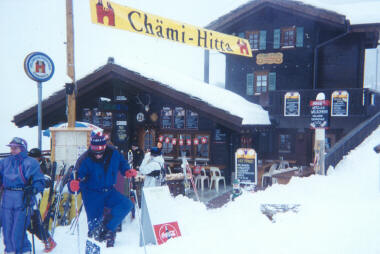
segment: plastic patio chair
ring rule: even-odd
[[[210,186],[210,180],[206,173],[205,169],[202,166],[200,173],[201,174],[198,174],[195,178],[195,184],[198,188],[198,183],[200,184],[202,192],[204,189],[204,181],[207,181],[208,186]]]
[[[210,190],[214,182],[214,184],[215,188],[218,193],[219,191],[219,181],[223,180],[225,191],[226,189],[225,177],[221,175],[220,169],[217,167],[210,167],[211,180],[210,185]]]

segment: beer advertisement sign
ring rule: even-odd
[[[287,92],[284,97],[284,116],[300,116],[300,94],[297,92]]]
[[[256,185],[257,183],[257,154],[255,150],[250,148],[238,148],[235,154],[235,178],[239,180],[241,184],[245,184]]]
[[[349,96],[348,92],[346,91],[334,91],[331,96],[331,116],[340,117],[344,117],[348,116]]]

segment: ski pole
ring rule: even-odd
[[[74,195],[75,201],[75,206],[77,222],[77,240],[78,254],[80,254],[80,246],[79,229],[79,219],[78,202],[78,198],[77,196],[78,194],[76,190]],[[73,172],[74,180],[78,179],[77,178],[77,171],[75,168]]]
[[[146,244],[143,230],[142,226],[140,213],[141,211],[139,207],[139,204],[137,194],[135,190],[134,189],[132,190],[136,198],[136,204],[138,208],[137,210],[136,208],[136,213],[138,217],[139,225],[142,237],[144,248],[144,253],[147,254],[146,248]]]

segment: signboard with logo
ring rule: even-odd
[[[300,116],[300,94],[297,92],[287,92],[284,97],[284,116]]]
[[[226,34],[179,22],[148,13],[112,2],[108,1],[90,0],[91,16],[92,23],[99,24],[128,31],[185,44],[212,50],[216,50],[223,53],[240,55],[250,57],[252,57],[252,52],[248,40],[239,37]]]
[[[54,73],[54,64],[50,57],[43,53],[39,52],[34,52],[27,55],[27,56],[24,61],[24,67],[25,71],[29,78],[30,78],[35,81],[40,82],[44,82],[50,80]]]
[[[177,221],[178,216],[175,207],[174,200],[170,193],[168,186],[166,185],[157,187],[143,188],[142,192],[141,209],[141,218],[142,232],[144,235],[145,244],[161,244],[172,238],[181,236],[179,225]],[[140,245],[143,245],[142,238],[142,234],[140,234]]]
[[[240,180],[240,183],[245,184],[256,185],[257,183],[257,155],[254,149],[248,148],[238,148],[235,154],[235,178]]]
[[[346,91],[334,91],[331,96],[331,116],[341,116],[343,117],[348,116],[349,96],[348,92]]]
[[[179,229],[178,223],[176,221],[174,222],[170,222],[157,225],[154,225],[154,230],[158,246],[159,245],[164,243],[169,239],[181,236],[181,233]]]
[[[317,128],[323,128],[325,129],[329,127],[329,111],[330,101],[328,100],[316,100],[314,101],[310,101],[311,113],[311,122],[310,127],[314,129]]]
[[[256,58],[256,62],[258,65],[269,64],[282,64],[283,62],[283,53],[279,52],[280,53],[263,53],[257,54]]]

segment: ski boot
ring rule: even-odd
[[[43,252],[48,253],[52,251],[56,246],[57,245],[55,241],[54,241],[52,237],[50,237],[45,241],[44,242],[45,247],[43,251]]]
[[[94,238],[96,241],[101,242],[105,240],[105,236],[107,232],[107,231],[104,224],[101,224],[92,230],[88,232],[88,237],[90,238]]]
[[[114,247],[114,244],[116,236],[116,232],[114,232],[110,230],[108,230],[105,236],[106,243],[106,247],[108,248],[110,247]]]

